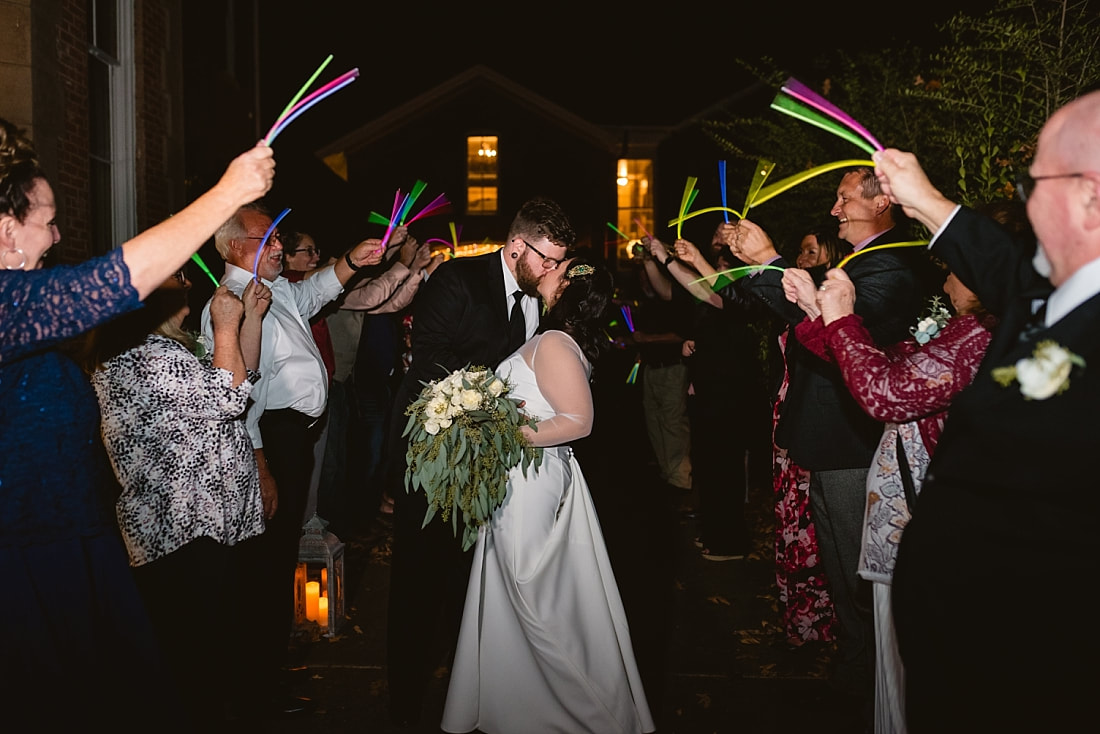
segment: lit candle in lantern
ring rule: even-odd
[[[306,616],[307,620],[314,621],[318,620],[319,596],[319,591],[320,587],[318,582],[307,582],[305,587],[306,593]]]
[[[324,627],[328,626],[328,597],[320,597],[317,601],[318,603],[317,618],[316,620],[318,624]]]
[[[322,590],[322,597],[327,595],[324,590],[327,590],[327,568],[321,568],[321,580],[320,585]]]

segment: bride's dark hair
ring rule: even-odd
[[[608,339],[603,328],[603,321],[613,293],[613,279],[610,270],[604,265],[585,257],[576,257],[563,266],[567,268],[565,275],[568,284],[562,291],[558,300],[541,319],[539,332],[554,329],[567,333],[575,340],[590,363],[594,364],[608,343]]]

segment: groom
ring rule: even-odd
[[[894,615],[899,647],[906,671],[909,732],[980,731],[1015,732],[1070,731],[1095,718],[1096,660],[1100,650],[1086,591],[1093,586],[1100,536],[1094,525],[1100,510],[1095,461],[1100,449],[1096,420],[1100,412],[1100,94],[1099,90],[1076,99],[1054,113],[1042,128],[1031,168],[1018,178],[1017,193],[1026,200],[1028,217],[1040,244],[1036,251],[1015,242],[991,220],[956,205],[932,187],[913,155],[890,149],[875,154],[878,175],[887,193],[933,232],[932,250],[1001,319],[978,375],[953,403],[912,519],[902,535],[894,580]]]
[[[406,407],[418,397],[424,383],[470,365],[493,369],[535,332],[541,311],[536,287],[543,276],[555,269],[577,241],[573,227],[557,203],[538,197],[523,204],[512,222],[505,245],[498,252],[446,262],[425,282],[413,303],[412,364],[395,396],[391,427],[385,490],[395,503],[387,639],[390,720],[398,726],[410,726],[418,722],[428,679],[444,656],[453,653],[467,587],[471,554],[464,553],[449,524],[436,519],[421,528],[427,507],[423,491],[407,493],[404,486],[406,440],[401,435],[407,423]]]

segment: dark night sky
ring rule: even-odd
[[[535,4],[455,3],[439,7],[435,3],[326,1],[293,5],[261,3],[262,112],[273,119],[328,53],[335,55],[319,84],[357,66],[361,78],[297,119],[284,135],[322,145],[476,64],[483,64],[595,124],[674,124],[743,89],[752,79],[733,59],[772,56],[782,68],[811,84],[812,58],[833,48],[886,47],[895,37],[927,42],[938,24],[962,6],[973,9],[990,5],[988,0],[932,0],[891,10],[882,5],[788,4],[773,1],[666,3],[655,11],[648,4],[604,3],[555,3]]]

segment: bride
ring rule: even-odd
[[[534,446],[545,447],[542,467],[526,476],[516,467],[509,476],[507,497],[478,537],[441,727],[446,732],[482,731],[488,734],[590,732],[596,734],[653,732],[654,727],[633,653],[626,617],[586,481],[568,443],[589,435],[594,417],[589,381],[592,365],[606,340],[600,320],[611,298],[612,276],[605,267],[574,257],[543,278],[538,288],[547,308],[537,334],[496,368],[499,375],[513,384],[512,396],[524,402],[523,411],[538,419],[538,430],[522,429]]]

